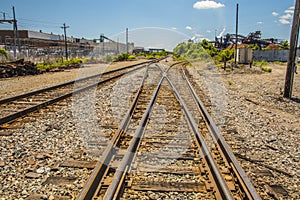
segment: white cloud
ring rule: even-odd
[[[279,22],[282,24],[291,24],[289,23],[291,22],[286,19],[281,18],[280,20],[279,18]]]
[[[280,19],[284,19],[289,20],[287,19],[292,19],[292,15],[288,13],[289,14],[287,14],[280,16]]]
[[[194,29],[190,26],[189,26],[184,27],[188,30],[191,30]]]
[[[175,27],[173,27],[170,29],[177,30],[177,28]]]
[[[193,7],[193,8],[198,9],[214,9],[218,8],[225,7],[225,5],[221,3],[216,2],[212,0],[202,0],[204,1],[199,1],[194,4]]]
[[[262,25],[264,23],[260,21],[258,22],[257,23],[257,24]]]
[[[210,33],[211,33],[211,30],[208,30],[205,32]]]
[[[272,15],[276,17],[278,17],[278,21],[275,21],[276,24],[278,22],[284,25],[291,24],[292,19],[293,17],[294,11],[294,7],[292,6],[285,10],[284,11],[283,15],[280,15],[276,12],[272,12]]]
[[[286,10],[284,12],[289,14],[293,14],[294,12],[294,10],[290,9]]]

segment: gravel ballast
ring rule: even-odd
[[[299,138],[300,130],[300,75],[295,73],[293,100],[289,100],[282,97],[286,65],[271,64],[267,67],[272,68],[272,73],[263,72],[257,67],[242,69],[236,69],[232,72],[225,72],[213,73],[211,79],[202,65],[197,65],[188,69],[193,78],[198,94],[213,116],[223,135],[237,157],[251,181],[263,199],[300,199],[300,166]],[[57,166],[65,161],[76,160],[86,161],[92,163],[101,152],[101,145],[95,153],[91,155],[83,136],[78,134],[78,129],[74,121],[72,100],[66,100],[39,112],[26,118],[26,123],[16,123],[13,129],[5,129],[0,131],[0,146],[1,150],[0,165],[0,199],[32,199],[37,198],[54,199],[58,196],[66,199],[75,198],[91,172],[91,169],[78,167]],[[83,69],[73,69],[63,72],[47,73],[34,76],[19,77],[0,79],[0,98],[5,98],[18,94],[46,87],[87,75],[92,75],[108,67],[104,65],[92,65]],[[122,116],[115,113],[120,109],[111,102],[120,99],[112,96],[118,94],[129,83],[125,82],[117,84],[108,85],[94,94],[85,95],[96,95],[98,100],[95,104],[98,113],[97,118],[101,125],[106,136],[110,134],[118,124]],[[59,185],[48,177],[62,177],[65,184]],[[216,90],[206,83],[216,82],[221,91]],[[128,101],[134,90],[135,86],[126,94]],[[116,120],[110,121],[111,116],[115,116]],[[221,95],[221,99],[213,95],[215,94]],[[46,112],[48,109],[56,112]],[[127,110],[124,106],[122,113]],[[102,142],[107,142],[106,137]]]
[[[299,74],[295,74],[293,96],[293,100],[289,100],[282,97],[285,78],[286,65],[282,64],[270,64],[267,68],[273,68],[271,73],[262,72],[259,67],[249,68],[249,66],[243,69],[236,69],[232,72],[224,72],[221,68],[218,73],[207,72],[206,67],[197,66],[188,68],[193,77],[194,81],[201,90],[197,90],[200,97],[217,122],[221,131],[227,142],[231,147],[234,153],[259,193],[262,199],[300,199],[300,156],[299,145],[300,141],[299,137],[300,131],[300,78]],[[217,87],[222,88],[223,95],[214,94],[212,87]],[[215,102],[219,97],[225,106],[221,109]],[[215,84],[211,83],[214,78],[221,83]],[[221,120],[217,118],[223,116]]]

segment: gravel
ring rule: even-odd
[[[300,100],[300,79],[299,74],[295,75],[293,100],[282,99],[282,92],[285,75],[285,65],[273,64],[267,67],[272,68],[272,73],[266,73],[255,67],[251,69],[236,69],[232,72],[213,73],[213,77],[218,79],[218,86],[222,85],[222,91],[214,91],[210,84],[217,81],[206,75],[210,74],[200,65],[188,68],[198,86],[197,91],[215,119],[226,140],[233,150],[250,179],[263,199],[300,199],[300,193],[300,152],[298,147],[300,130]],[[115,113],[118,107],[108,108],[119,98],[112,98],[111,94],[115,94],[123,90],[115,88],[116,83],[103,88],[98,92],[90,93],[85,96],[94,95],[98,99],[95,108],[97,112],[96,119],[100,124],[102,145],[91,148],[94,142],[85,140],[74,120],[74,108],[72,100],[66,100],[26,118],[26,123],[18,122],[14,124],[14,129],[0,130],[0,148],[0,199],[32,199],[37,198],[54,199],[58,197],[68,199],[74,199],[91,173],[91,169],[64,167],[58,165],[65,161],[72,160],[93,161],[97,159],[110,136],[123,116]],[[0,98],[12,96],[26,91],[38,89],[74,79],[76,77],[94,73],[107,67],[98,65],[80,69],[74,69],[62,72],[48,73],[34,76],[0,79]],[[65,184],[46,183],[47,177],[64,177]],[[223,93],[221,100],[225,106],[218,106],[220,98],[213,95]],[[179,198],[181,194],[174,193],[165,198]],[[155,198],[155,193],[145,193],[145,200],[147,196]],[[126,106],[120,108],[122,112],[126,111]],[[89,132],[94,133],[98,130],[89,129]],[[133,87],[128,94],[132,95]],[[119,84],[119,88],[127,84]],[[56,112],[46,112],[50,109]],[[117,119],[111,120],[112,116]],[[126,98],[127,102],[131,98]]]
[[[205,67],[199,65],[196,67],[190,67],[189,70],[198,86],[202,88],[198,93],[202,100],[217,122],[222,133],[249,177],[263,199],[300,199],[300,172],[299,159],[300,153],[298,145],[300,141],[299,137],[300,131],[300,100],[300,78],[299,74],[295,74],[294,87],[293,96],[294,100],[289,100],[282,97],[282,93],[284,84],[286,65],[270,64],[267,68],[272,68],[272,73],[267,73],[263,72],[257,67],[252,68],[236,69],[232,72],[228,72],[212,73],[207,71]],[[217,85],[208,84],[212,74],[220,81],[224,83],[220,86],[223,86],[225,95],[217,96],[209,90]],[[218,98],[222,98],[226,106],[222,108],[212,102]],[[220,123],[222,120],[217,119],[219,115],[223,116],[224,123]]]
[[[98,90],[91,90],[80,95],[81,99],[77,96],[48,107],[36,113],[30,115],[20,122],[16,122],[11,125],[10,129],[0,129],[0,149],[0,200],[13,199],[75,199],[78,195],[93,170],[89,168],[83,168],[78,165],[74,167],[64,167],[61,163],[69,163],[72,161],[83,161],[87,162],[97,161],[109,139],[112,134],[116,129],[122,117],[116,107],[123,103],[130,100],[132,94],[135,86],[130,87],[123,78],[122,81],[108,83]],[[53,80],[64,79],[65,82],[72,77],[63,77],[66,72],[59,72],[52,74],[42,74],[49,76],[48,83],[40,87],[44,87],[48,84],[53,84]],[[25,90],[22,86],[23,81],[27,82],[35,77],[28,77],[12,87],[18,91]],[[115,103],[119,99],[114,97],[118,91],[123,91],[123,97],[121,103]],[[76,109],[81,108],[88,108],[86,113],[83,112],[76,116]],[[18,82],[15,79],[6,80],[10,83]],[[137,85],[129,78],[127,82]],[[85,72],[92,71],[92,68],[87,68]],[[91,124],[87,128],[83,126],[87,123]],[[111,109],[112,104],[116,110]],[[124,104],[123,114],[126,109]],[[73,76],[77,76],[74,70]],[[88,107],[93,103],[93,107]],[[80,124],[77,120],[82,120]],[[115,101],[114,105],[111,101]]]

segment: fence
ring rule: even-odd
[[[280,61],[281,62],[287,62],[288,60],[289,50],[256,50],[254,51],[253,52],[253,61],[260,61],[264,60],[268,62]],[[297,52],[297,58],[299,57],[300,53],[299,49]]]

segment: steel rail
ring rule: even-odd
[[[90,85],[71,92],[52,99],[34,106],[27,108],[23,110],[6,116],[2,118],[0,118],[0,125],[7,123],[25,115],[38,110],[49,105],[53,104],[62,100],[70,97],[74,94],[77,94],[92,88],[100,85],[109,81],[120,77],[124,75],[145,67],[145,65],[140,67],[139,67],[126,72],[124,72],[120,74],[113,77],[108,78],[97,83],[92,84]]]
[[[148,65],[142,81],[136,94],[132,104],[131,104],[130,108],[126,114],[124,119],[121,123],[118,129],[103,153],[92,173],[80,194],[79,195],[77,199],[80,200],[89,200],[93,198],[96,194],[95,194],[98,188],[98,186],[103,177],[108,166],[116,150],[116,146],[119,141],[119,140],[129,124],[130,120],[142,91],[145,81],[145,80],[148,75]]]
[[[164,77],[162,77],[156,88],[147,108],[144,114],[143,115],[138,127],[136,130],[134,135],[125,154],[117,171],[111,184],[107,190],[103,199],[109,200],[111,199],[115,199],[119,198],[120,193],[116,191],[119,187],[120,188],[123,183],[125,174],[126,174],[130,167],[137,148],[139,145],[145,129],[146,124],[149,118],[150,113],[152,109],[156,99],[158,95],[158,93],[164,79]]]
[[[203,153],[211,171],[219,191],[222,198],[223,199],[229,200],[233,200],[234,199],[230,190],[218,167],[213,158],[205,141],[202,136],[199,132],[198,127],[195,122],[192,116],[182,98],[173,84],[170,79],[167,76],[165,77],[172,88],[182,107],[186,115],[188,121],[198,141],[199,142]]]
[[[239,164],[235,156],[217,127],[212,118],[201,101],[198,97],[196,93],[186,75],[185,71],[183,70],[184,79],[185,79],[193,96],[205,119],[209,127],[210,132],[211,132],[221,148],[228,162],[228,163],[232,163],[233,167],[237,170],[234,170],[238,173],[239,181],[242,181],[245,186],[246,184],[246,188],[244,187],[242,188],[246,189],[245,193],[247,194],[248,198],[248,199],[252,199],[257,200],[261,199],[259,195],[257,193],[254,187],[248,179],[246,174],[242,168]]]
[[[0,99],[0,104],[6,104],[19,99],[25,98],[41,93],[49,91],[62,87],[69,85],[71,85],[77,82],[78,82],[94,78],[104,75],[116,72],[120,70],[126,69],[141,65],[151,63],[156,61],[146,61],[144,62],[135,64],[127,66],[122,68],[111,70],[106,72],[102,72],[95,75],[89,76],[75,80],[49,87],[23,94],[7,98],[3,99]]]

